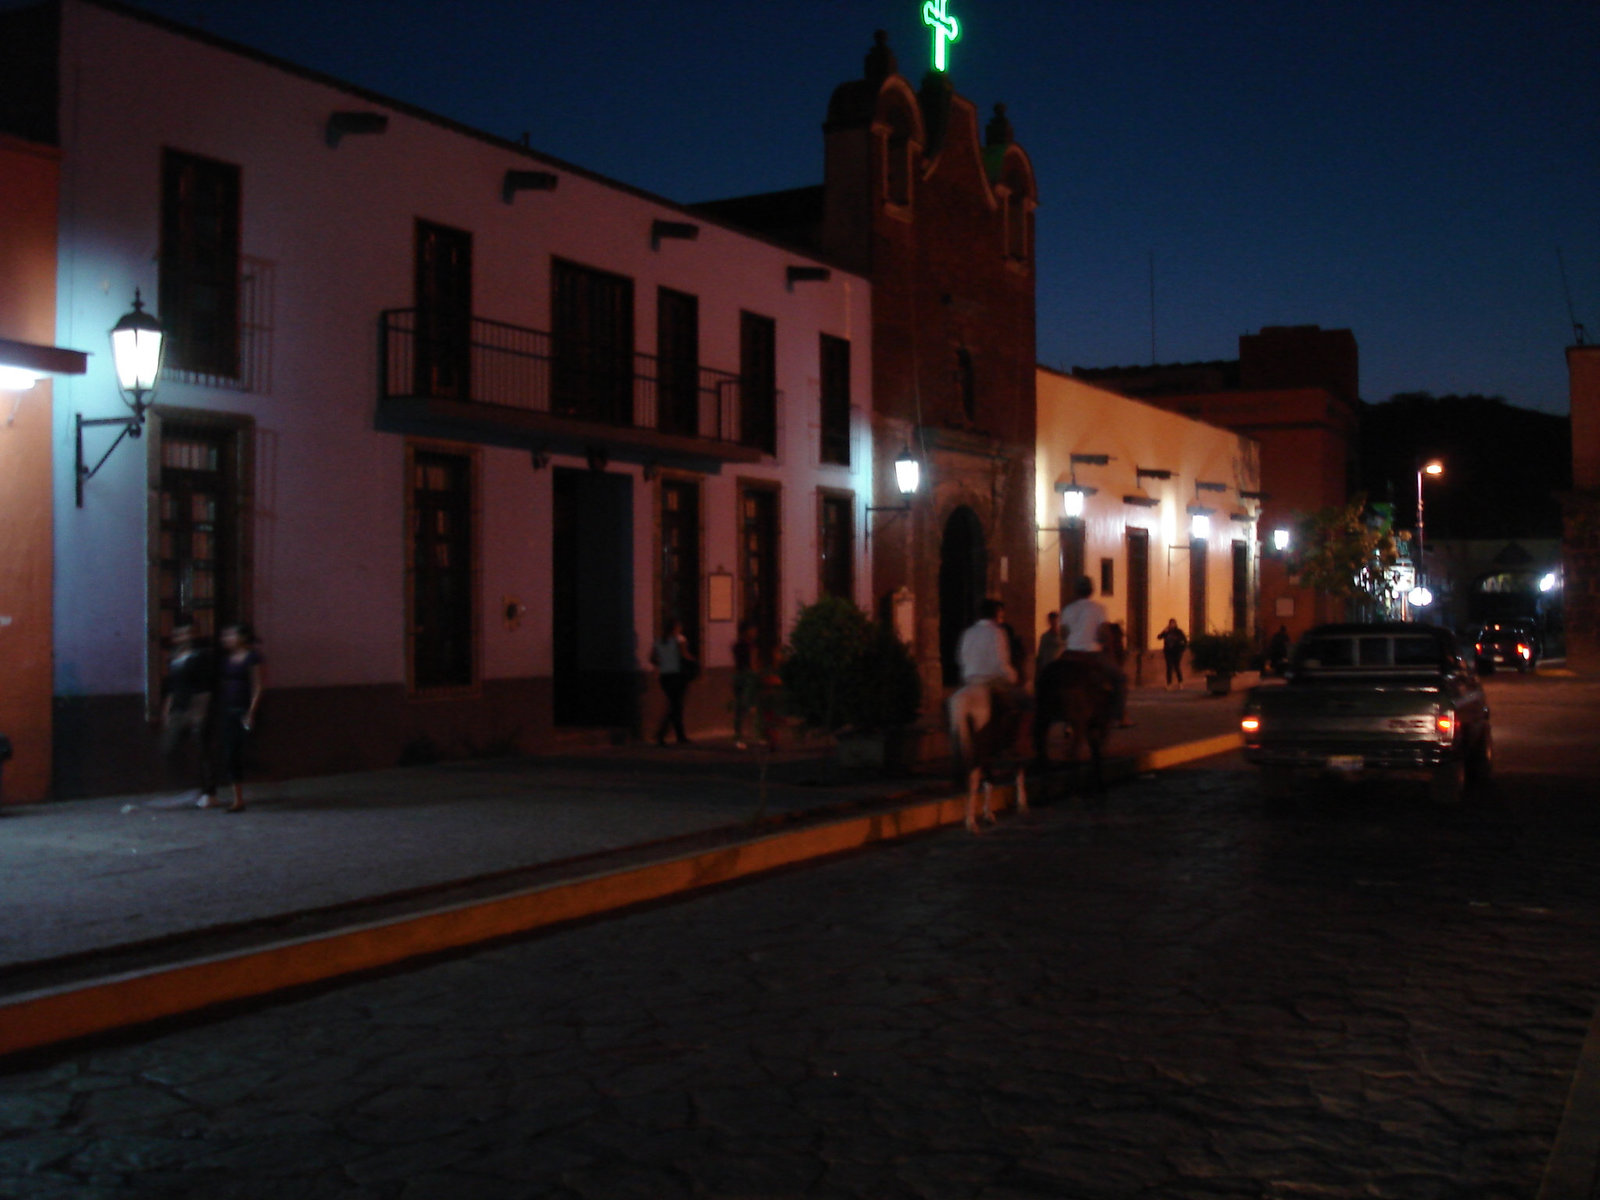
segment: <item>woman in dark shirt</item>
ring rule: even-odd
[[[220,731],[224,774],[233,791],[233,800],[226,812],[242,812],[246,808],[242,793],[243,764],[245,745],[255,724],[257,711],[264,687],[261,656],[249,625],[228,626],[221,635],[224,652],[220,666],[219,687]]]

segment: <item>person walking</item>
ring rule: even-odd
[[[161,749],[170,780],[176,780],[187,774],[199,787],[180,794],[175,803],[195,802],[199,807],[210,807],[215,802],[216,786],[214,763],[209,742],[214,672],[211,654],[200,644],[192,617],[180,614],[172,632],[172,652],[163,686]],[[191,770],[183,770],[186,754],[194,760]]]
[[[1266,656],[1269,672],[1282,678],[1285,674],[1290,648],[1290,637],[1285,625],[1280,625],[1279,629],[1274,633],[1267,646]]]
[[[1171,690],[1176,685],[1181,686],[1183,681],[1182,666],[1182,658],[1187,646],[1187,637],[1183,630],[1177,626],[1176,618],[1169,618],[1168,626],[1157,636],[1163,645],[1163,653],[1166,671],[1166,689]]]
[[[678,745],[688,744],[690,740],[684,729],[684,707],[687,688],[698,665],[690,651],[681,620],[674,618],[668,621],[663,637],[655,643],[651,653],[651,662],[656,667],[662,690],[667,699],[668,709],[657,728],[655,741],[664,747],[669,726],[675,733]]]
[[[242,789],[246,748],[256,724],[257,714],[264,687],[262,657],[252,629],[248,624],[239,623],[226,627],[222,634],[223,655],[219,672],[220,736],[224,779],[231,785],[232,802],[225,811],[232,813],[244,812],[246,807]],[[201,807],[212,807],[202,799]]]
[[[759,638],[759,628],[756,622],[748,620],[741,624],[738,637],[733,646],[735,672],[733,686],[733,726],[736,749],[747,749],[744,732],[745,720],[757,704],[761,682],[761,670]]]
[[[1040,636],[1036,652],[1034,677],[1035,681],[1044,668],[1059,657],[1064,647],[1059,621],[1059,612],[1051,611],[1046,616],[1046,629]]]

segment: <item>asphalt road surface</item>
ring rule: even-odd
[[[1535,1196],[1600,986],[1598,684],[1498,677],[1490,682],[1500,756],[1494,788],[1459,810],[1431,808],[1423,788],[1380,784],[1307,790],[1287,812],[1261,805],[1250,769],[1232,755],[1136,782],[1098,800],[1061,802],[974,839],[956,829],[610,919],[0,1074],[0,1197],[102,1197],[987,1197],[1518,1198]]]

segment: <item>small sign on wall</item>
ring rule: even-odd
[[[907,645],[913,645],[915,640],[915,604],[914,595],[909,588],[903,586],[894,593],[892,606],[894,629],[899,640]]]
[[[734,578],[731,572],[720,571],[709,574],[707,578],[707,619],[711,622],[732,622],[734,618]]]

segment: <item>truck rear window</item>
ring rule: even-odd
[[[1396,636],[1327,635],[1308,638],[1300,644],[1297,662],[1302,669],[1326,670],[1399,667],[1438,669],[1444,660],[1438,641],[1430,636]]]

